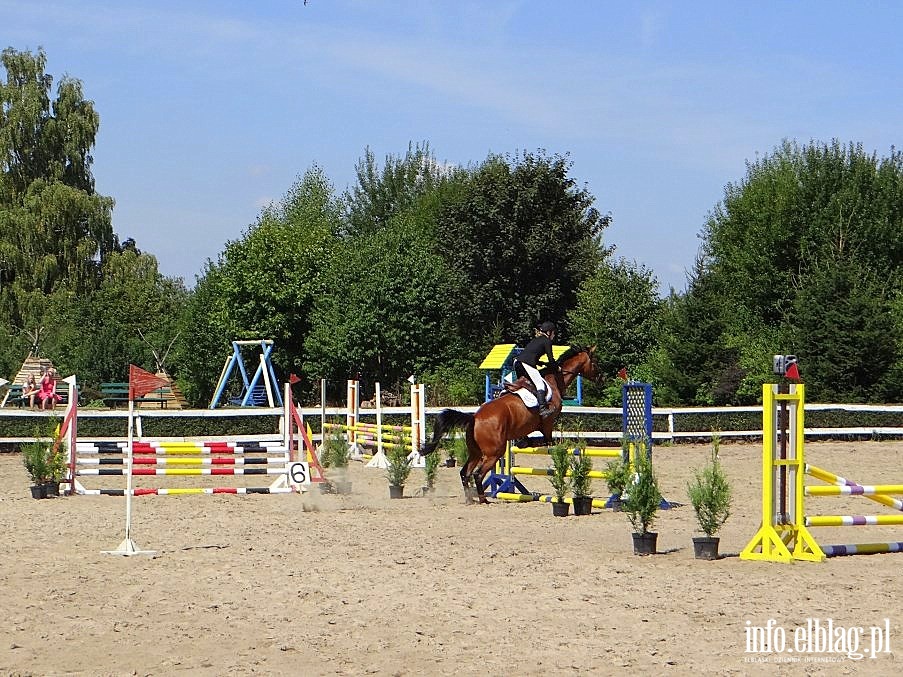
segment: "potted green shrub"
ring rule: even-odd
[[[42,447],[46,458],[46,470],[43,482],[44,492],[47,497],[54,497],[59,496],[59,488],[66,472],[66,460],[62,448],[53,449],[53,442],[46,443],[39,440],[47,438],[55,441],[60,427],[60,421],[59,417],[52,415],[46,418],[42,426],[38,426],[35,431],[35,443]]]
[[[592,460],[585,452],[585,444],[569,457],[571,481],[571,490],[573,498],[574,515],[591,515],[593,498],[591,492],[592,479],[589,474],[593,468]]]
[[[466,440],[464,437],[455,437],[452,447],[452,453],[457,464],[459,466],[463,468],[465,466],[469,456],[469,451],[467,447]],[[455,463],[451,463],[451,467],[454,467]]]
[[[656,476],[653,470],[651,458],[646,452],[645,445],[639,445],[634,459],[632,480],[628,482],[622,500],[623,511],[627,513],[629,521],[633,528],[634,553],[640,555],[654,554],[656,551],[657,533],[649,531],[656,518],[662,499]]]
[[[35,441],[21,445],[21,451],[23,464],[32,483],[31,492],[33,498],[47,498],[46,484],[50,476],[50,461],[46,442]]]
[[[719,557],[718,551],[720,539],[715,535],[730,515],[732,496],[731,487],[721,467],[718,455],[720,441],[718,437],[713,435],[711,459],[702,469],[697,470],[692,481],[688,482],[687,488],[690,501],[694,509],[699,528],[706,535],[701,537],[693,537],[695,558],[713,560]]]
[[[389,484],[389,488],[390,498],[402,498],[404,486],[411,472],[412,466],[406,447],[400,442],[391,446],[387,455],[387,461],[386,474]]]
[[[553,464],[550,469],[549,480],[554,491],[554,496],[552,501],[553,515],[558,516],[567,516],[569,512],[569,505],[565,500],[571,485],[571,479],[569,475],[570,463],[570,452],[566,444],[560,443],[548,449]]]
[[[632,471],[630,465],[622,459],[616,459],[607,463],[605,473],[605,478],[608,491],[610,496],[606,507],[610,507],[614,512],[620,512],[622,505],[622,498],[626,487],[632,476]]]
[[[440,463],[440,459],[438,455],[434,453],[426,455],[424,462],[424,477],[425,485],[423,488],[423,494],[431,493],[435,491],[435,483],[437,476]]]
[[[46,492],[48,496],[59,496],[59,487],[65,476],[66,470],[66,459],[61,449],[57,449],[55,453],[50,446],[47,451],[48,455],[48,476],[45,482]]]
[[[340,429],[335,429],[325,437],[321,446],[319,456],[321,465],[327,470],[327,481],[321,484],[321,491],[328,493],[349,494],[352,488],[352,484],[348,477],[348,465],[350,457],[350,449]]]

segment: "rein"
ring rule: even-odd
[[[559,374],[569,374],[577,376],[581,375],[581,371],[576,371],[559,367]],[[583,349],[576,354],[586,353],[589,359],[591,366],[595,367],[592,361],[592,357],[587,349]],[[601,381],[601,376],[597,376],[597,378],[591,380],[597,383]]]

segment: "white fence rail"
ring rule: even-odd
[[[744,407],[708,407],[652,408],[655,431],[652,438],[657,442],[679,442],[685,440],[710,439],[714,433],[724,439],[755,440],[762,436],[760,424],[761,406]],[[829,404],[805,404],[808,417],[807,422],[811,422],[814,413],[835,411],[867,415],[879,414],[891,420],[891,425],[857,425],[846,427],[807,425],[804,432],[808,438],[831,437],[903,437],[903,405]],[[620,438],[622,409],[618,407],[605,407],[567,406],[564,411],[565,416],[577,416],[587,419],[580,432],[568,432],[568,436],[616,440]],[[267,417],[274,418],[282,415],[282,409],[257,408],[234,409],[166,410],[141,410],[139,415],[143,418]],[[0,444],[15,444],[35,439],[6,434],[12,420],[31,419],[36,424],[49,413],[24,410],[4,410],[0,419]],[[749,424],[742,429],[730,430],[720,426],[704,426],[700,429],[688,430],[681,422],[682,417],[712,417],[713,421],[742,414],[749,419]],[[128,413],[123,410],[95,410],[79,409],[79,418],[125,418]],[[316,432],[323,411],[319,406],[301,408],[302,412]],[[408,415],[410,410],[406,407],[382,407],[382,416]],[[327,407],[324,414],[328,417],[345,416],[345,407]],[[445,407],[428,407],[426,411],[428,427],[430,417],[438,414]],[[595,431],[590,429],[594,418],[606,424]],[[471,412],[477,410],[476,406],[461,406],[459,410]],[[375,410],[360,409],[359,415],[375,414]],[[248,436],[230,436],[234,439]]]

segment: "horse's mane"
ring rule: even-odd
[[[557,360],[558,364],[562,365],[567,361],[579,354],[587,351],[588,349],[582,346],[570,346]],[[548,367],[544,367],[540,372],[543,377],[552,370]]]

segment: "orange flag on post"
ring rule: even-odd
[[[785,374],[788,379],[799,381],[801,380],[797,364],[793,362],[786,370]]]
[[[168,382],[164,379],[153,374],[134,365],[130,365],[129,372],[129,399],[133,401],[137,398],[139,398],[154,390],[167,386]]]

